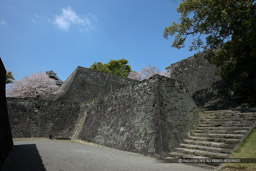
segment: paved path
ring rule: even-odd
[[[159,163],[153,158],[134,153],[126,152],[109,148],[96,146],[91,144],[83,144],[67,141],[59,141],[44,139],[26,139],[21,141],[14,141],[15,145],[8,157],[5,163],[4,171],[64,171],[173,171],[202,171],[207,170],[201,168],[177,163],[173,164],[169,163]]]

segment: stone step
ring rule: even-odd
[[[216,113],[227,113],[225,114],[230,113],[236,113],[234,114],[240,113],[238,114],[245,113],[243,114],[252,113],[256,113],[254,112],[248,112],[250,111],[246,112],[242,112],[238,110],[221,110],[215,111],[211,110],[213,111],[206,111],[204,112],[209,114]]]
[[[248,124],[242,123],[237,124],[239,123],[232,124],[230,123],[231,124],[225,123],[221,124],[223,123],[215,123],[217,124],[213,123],[203,124],[199,123],[199,127],[249,127],[253,124],[249,123]]]
[[[256,116],[255,114],[242,114],[238,115],[234,114],[230,115],[217,115],[219,114],[214,115],[210,115],[206,114],[207,115],[201,115],[201,118],[212,118],[221,117],[225,117],[222,119],[227,119],[232,118],[230,119],[237,118],[255,118]]]
[[[222,118],[224,119],[201,119],[198,121],[203,122],[241,122],[239,121],[248,122],[255,122],[256,120],[256,119],[252,119],[242,118],[226,119]]]
[[[226,148],[230,149],[234,147],[234,145],[230,144],[223,143],[219,142],[205,141],[201,141],[193,140],[185,139],[184,142],[190,144],[199,145],[211,147],[222,148]]]
[[[207,120],[200,121],[199,123],[225,123],[230,124],[231,122],[231,124],[235,123],[233,124],[246,123],[251,124],[256,122],[256,120],[248,120],[243,119],[239,120],[236,120],[232,121],[234,120],[225,121],[221,121]]]
[[[206,146],[196,145],[190,144],[186,144],[182,143],[181,142],[180,147],[190,149],[194,149],[199,150],[212,152],[219,153],[223,153],[230,154],[231,150],[232,149],[220,148]]]
[[[256,122],[256,120],[250,120],[242,119],[240,120],[234,120],[230,121],[232,120],[227,121],[223,120],[200,120],[199,123],[248,123],[252,124]]]
[[[225,124],[223,125],[229,124],[227,125],[240,124],[251,125],[256,121],[248,121],[244,120],[240,120],[238,121],[202,121],[198,123],[201,124]]]
[[[225,113],[218,112],[212,113],[206,112],[201,116],[241,116],[239,115],[247,116],[256,116],[256,112],[252,112],[242,113],[237,112]]]
[[[236,118],[255,118],[256,116],[255,114],[216,114],[214,115],[208,115],[200,116],[205,119],[207,118],[211,119],[215,119],[222,118],[224,119],[231,118],[231,119]]]
[[[197,150],[192,149],[180,148],[175,148],[175,151],[180,153],[184,153],[187,154],[200,156],[212,158],[223,158],[228,157],[228,154],[220,153],[211,152],[207,151]]]
[[[205,111],[205,114],[255,114],[256,112],[243,112],[237,111],[223,110],[220,110],[216,111]]]
[[[253,124],[256,123],[256,112],[252,113],[248,112],[246,113],[242,113],[238,111],[223,110],[221,111],[208,111],[199,119],[199,123],[198,127],[194,130],[190,131],[188,138],[181,143],[179,148],[175,148],[173,152],[169,153],[171,157],[187,159],[206,158],[204,159],[211,158],[215,159],[222,158],[227,158],[232,151],[233,148],[248,131]],[[214,163],[216,164],[212,164],[216,166],[219,164]]]
[[[197,127],[197,130],[240,130],[238,129],[248,130],[251,128],[247,126],[243,127],[205,127],[207,126],[199,127],[201,126]]]
[[[202,117],[207,116],[221,116],[219,115],[223,116],[222,115],[228,116],[227,115],[239,116],[241,115],[248,116],[256,116],[256,112],[242,112],[244,113],[238,112],[233,112],[229,113],[217,112],[213,113],[205,112],[201,115]]]
[[[239,139],[243,137],[245,135],[241,134],[221,134],[207,133],[209,134],[205,133],[193,133],[193,132],[189,134],[192,136],[203,137],[207,137],[222,138],[228,138]]]
[[[191,140],[200,141],[207,141],[216,142],[220,142],[228,144],[235,144],[239,142],[240,141],[239,139],[223,138],[206,137],[205,137],[189,136],[187,137]]]
[[[240,118],[229,117],[231,118],[227,117],[224,117],[226,118],[200,118],[199,120],[200,122],[205,121],[214,122],[218,122],[218,121],[222,122],[225,121],[223,122],[234,121],[241,121],[239,120],[251,122],[256,122],[256,118],[242,118],[244,117]]]
[[[206,117],[200,118],[199,121],[203,120],[208,121],[208,120],[211,121],[228,121],[232,120],[237,121],[235,120],[239,120],[243,119],[241,120],[255,121],[256,120],[256,116],[254,117],[239,117],[225,118],[221,118],[209,117],[211,118]]]
[[[216,130],[210,130],[204,129],[206,130],[202,130],[198,129],[200,130],[194,130],[190,132],[197,133],[210,133],[225,134],[245,134],[249,131],[247,130],[238,130],[228,129],[224,130],[226,129],[219,130],[215,129]]]

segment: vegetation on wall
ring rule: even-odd
[[[220,74],[224,80],[227,80],[230,84],[230,88],[234,93],[235,96],[240,97],[240,102],[251,101],[256,102],[256,72],[255,68],[256,64],[256,50],[255,46],[256,38],[256,0],[231,0],[227,1],[219,0],[183,0],[180,4],[177,10],[181,15],[179,19],[179,23],[173,22],[170,26],[165,28],[163,35],[166,39],[170,36],[176,35],[175,36],[172,46],[179,49],[184,47],[184,43],[189,35],[196,37],[191,43],[190,50],[203,50],[207,59],[221,68]],[[206,37],[205,41],[201,37]]]

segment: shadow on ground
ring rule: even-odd
[[[15,145],[9,154],[4,164],[3,171],[46,171],[46,170],[43,164],[41,157],[35,144],[26,144],[22,145]]]

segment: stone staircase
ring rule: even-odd
[[[198,158],[196,159],[204,158],[217,159],[224,158],[228,158],[232,151],[236,149],[244,140],[249,134],[255,126],[256,116],[256,112],[251,112],[243,113],[236,111],[223,110],[221,111],[209,111],[205,112],[203,116],[201,116],[198,127],[194,130],[190,131],[188,137],[181,143],[179,148],[175,148],[173,152],[169,153],[170,158],[184,158],[189,159]],[[208,165],[213,165],[212,169],[216,169],[220,163],[208,163]]]

